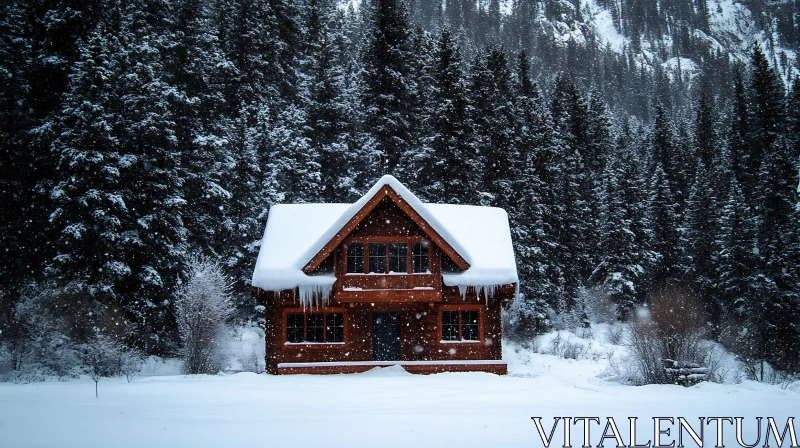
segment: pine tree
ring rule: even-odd
[[[563,274],[566,287],[564,294],[570,300],[576,297],[577,289],[591,272],[589,230],[592,226],[593,218],[589,204],[593,189],[593,183],[587,174],[583,154],[587,152],[588,134],[588,106],[578,88],[570,78],[562,74],[557,77],[555,89],[551,103],[551,112],[555,129],[559,134],[564,143],[563,153],[558,156],[562,162],[562,174],[555,187],[559,196],[557,200],[561,211],[554,218],[557,222],[552,226],[558,230],[559,252],[557,259]]]
[[[724,179],[725,162],[718,148],[718,138],[715,130],[717,124],[712,100],[706,88],[701,88],[697,109],[694,134],[694,149],[697,159],[694,178],[687,197],[686,205],[681,234],[681,269],[686,280],[705,305],[706,313],[712,321],[719,324],[722,313],[722,305],[717,297],[718,293],[714,288],[716,281],[714,248],[707,242],[716,240],[717,229],[717,215],[719,196],[718,186]]]
[[[182,278],[183,263],[188,259],[186,243],[188,234],[183,217],[187,206],[183,192],[184,179],[181,167],[181,151],[176,138],[176,120],[168,98],[175,91],[163,78],[163,64],[160,54],[151,50],[157,48],[164,32],[160,20],[169,10],[166,3],[141,4],[132,2],[125,13],[131,20],[124,33],[129,66],[119,85],[122,108],[120,145],[128,169],[121,171],[120,184],[125,186],[125,203],[131,215],[125,231],[123,240],[128,247],[126,262],[133,274],[118,288],[125,317],[133,326],[130,337],[132,343],[151,353],[166,353],[176,337],[170,302],[173,289]]]
[[[733,340],[737,352],[747,359],[755,357],[757,343],[754,333],[757,329],[761,306],[758,299],[753,295],[756,286],[758,258],[754,252],[756,233],[752,212],[735,177],[731,177],[727,189],[725,200],[721,205],[719,220],[719,235],[715,243],[718,253],[715,264],[717,281],[716,288],[719,292],[724,314],[720,320],[730,320],[732,334],[728,337]]]
[[[634,309],[637,304],[637,287],[643,272],[640,249],[633,228],[633,220],[638,216],[633,209],[639,204],[628,202],[628,194],[632,193],[636,194],[635,178],[638,174],[633,166],[625,166],[632,163],[631,155],[616,154],[606,166],[602,178],[602,188],[598,196],[602,204],[598,233],[601,235],[595,249],[601,256],[591,275],[591,280],[595,283],[603,286],[617,306],[618,318],[623,321],[632,316]]]
[[[677,137],[671,120],[665,107],[657,102],[654,106],[654,120],[651,140],[653,160],[660,165],[670,186],[671,194],[676,204],[681,204],[686,196],[687,188],[687,181],[680,149],[676,143]],[[680,214],[680,208],[676,211]]]
[[[305,97],[305,113],[308,118],[305,128],[309,144],[319,156],[321,192],[321,199],[327,202],[343,202],[349,200],[352,195],[353,183],[348,157],[350,150],[350,134],[352,130],[350,119],[353,114],[353,101],[349,89],[345,64],[346,40],[342,28],[342,18],[337,16],[334,5],[323,1],[316,1],[311,4],[307,28],[308,46],[305,64],[304,80],[301,84],[302,97]]]
[[[792,146],[792,153],[796,155],[800,155],[800,76],[796,76],[794,79],[787,103],[787,111],[786,116],[788,120],[788,129],[787,127],[789,141]]]
[[[749,125],[750,120],[748,114],[748,101],[741,70],[736,70],[734,80],[734,92],[733,109],[731,115],[730,128],[728,132],[728,144],[732,174],[736,179],[748,199],[752,197],[751,191],[755,184],[753,176],[746,170],[749,149],[748,145]]]
[[[481,152],[485,158],[483,173],[483,182],[489,204],[508,209],[512,204],[508,203],[513,194],[514,178],[518,171],[519,149],[513,145],[514,121],[513,97],[511,73],[506,53],[500,47],[492,47],[487,52],[485,62],[485,73],[473,73],[472,94],[476,102],[476,121],[481,138]],[[483,77],[479,86],[478,77]],[[479,93],[478,88],[485,89]]]
[[[764,156],[772,149],[781,133],[784,122],[784,88],[776,72],[769,64],[760,47],[755,44],[751,58],[751,74],[747,92],[749,127],[747,137],[747,150],[745,159],[743,160],[750,180],[755,184]]]
[[[117,82],[122,74],[118,57],[121,49],[118,41],[105,39],[103,30],[98,29],[80,49],[81,56],[70,74],[70,87],[66,95],[61,113],[57,120],[58,135],[51,148],[59,157],[57,168],[60,180],[51,192],[54,205],[51,215],[51,223],[58,231],[57,254],[49,268],[62,285],[75,282],[86,287],[92,296],[113,297],[116,291],[115,284],[133,273],[122,255],[125,224],[130,220],[119,172],[127,168],[127,162],[121,155],[117,121],[121,110]]]
[[[220,238],[219,224],[225,220],[224,215],[231,197],[228,174],[232,172],[234,164],[225,134],[230,125],[228,121],[220,119],[224,110],[224,99],[222,94],[225,80],[233,78],[230,64],[219,47],[205,2],[201,0],[184,0],[175,4],[175,10],[164,32],[161,44],[165,53],[164,68],[164,80],[172,86],[174,93],[168,96],[171,111],[175,121],[175,138],[182,153],[181,161],[184,183],[184,198],[191,205],[184,214],[184,223],[190,231],[189,242],[193,249],[206,254],[223,255],[227,250]]]
[[[4,148],[0,153],[0,169],[4,174],[0,178],[0,193],[4,199],[0,204],[0,251],[4,254],[0,263],[0,283],[6,285],[8,295],[22,285],[28,277],[39,271],[42,259],[50,255],[36,253],[39,248],[44,247],[44,232],[47,216],[45,198],[40,195],[36,187],[39,177],[37,160],[45,159],[46,152],[33,145],[28,132],[36,124],[33,104],[36,98],[30,84],[30,74],[33,42],[27,32],[26,14],[29,7],[27,2],[16,1],[5,3],[0,14],[0,147]]]
[[[432,73],[433,83],[428,105],[431,134],[424,142],[423,151],[413,162],[419,167],[414,174],[421,186],[421,196],[432,202],[477,204],[480,178],[480,161],[464,78],[461,67],[462,61],[449,29],[443,27],[434,54]]]
[[[665,287],[673,286],[678,278],[678,252],[680,219],[678,211],[678,204],[675,199],[672,186],[668,177],[660,162],[656,162],[652,175],[652,179],[649,189],[651,196],[649,200],[649,220],[652,226],[652,238],[651,247],[657,258],[648,267],[648,274],[649,292],[653,292]]]
[[[410,111],[408,107],[410,96],[414,87],[411,82],[411,31],[404,0],[372,0],[363,6],[367,11],[369,21],[366,40],[362,58],[361,81],[363,85],[362,97],[363,129],[371,138],[371,150],[379,154],[380,165],[373,174],[392,173],[397,169],[401,157],[410,147],[412,135]]]
[[[307,137],[302,134],[306,119],[304,111],[298,107],[291,105],[282,111],[276,120],[268,125],[268,129],[265,133],[264,146],[263,152],[267,152],[266,177],[275,182],[279,196],[280,202],[293,203],[317,202],[321,191],[320,182],[320,168],[318,155],[310,145]]]
[[[800,331],[795,323],[800,304],[797,286],[799,254],[798,241],[797,189],[798,179],[797,157],[783,136],[777,138],[769,152],[765,154],[759,176],[760,182],[756,190],[760,211],[760,225],[758,231],[758,246],[762,269],[757,295],[763,300],[759,324],[759,347],[763,358],[778,368],[793,370],[797,368],[797,359],[793,354],[800,346]]]
[[[548,108],[537,85],[530,79],[529,62],[525,52],[521,52],[517,63],[514,144],[520,151],[519,174],[514,185],[513,208],[511,218],[514,222],[513,239],[519,263],[522,296],[516,306],[522,322],[527,322],[530,327],[539,330],[544,328],[547,307],[558,304],[562,297],[559,280],[561,272],[553,262],[557,246],[558,229],[551,219],[560,206],[558,195],[553,187],[561,177],[561,161],[560,156],[563,152],[562,142],[553,127]]]

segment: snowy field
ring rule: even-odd
[[[553,416],[581,416],[614,417],[627,443],[629,416],[640,417],[639,442],[652,438],[652,416],[686,417],[694,425],[698,416],[745,416],[745,441],[755,442],[755,416],[775,417],[781,429],[789,416],[798,416],[800,394],[797,390],[747,381],[736,384],[704,383],[687,389],[679,386],[627,386],[608,379],[608,359],[569,360],[507,346],[505,355],[510,364],[510,375],[503,377],[481,373],[449,373],[419,377],[393,367],[358,374],[327,376],[274,376],[243,373],[212,376],[185,376],[177,374],[176,363],[151,363],[143,375],[130,384],[123,378],[101,379],[99,400],[94,397],[94,383],[88,378],[21,385],[0,384],[0,447],[226,447],[230,446],[299,447],[405,447],[452,446],[543,447],[530,417],[541,416],[548,432]],[[597,340],[583,341],[593,353],[611,355],[615,347]],[[705,446],[714,446],[715,427],[707,426]],[[573,427],[573,446],[581,446],[582,432],[578,426]],[[726,425],[725,442],[737,447],[732,428]],[[603,427],[592,427],[592,445],[597,445]],[[245,353],[253,344],[246,336],[240,343]],[[555,445],[561,446],[559,425]]]

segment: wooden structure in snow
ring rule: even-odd
[[[272,206],[253,277],[254,296],[265,309],[266,372],[271,373],[348,373],[365,371],[377,366],[398,365],[415,374],[449,371],[486,371],[504,375],[507,369],[501,355],[501,302],[514,298],[518,282],[507,214],[498,208],[443,204],[424,204],[394,178],[386,175],[356,204],[290,204]]]

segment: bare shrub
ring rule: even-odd
[[[621,345],[623,342],[623,337],[624,333],[622,325],[612,325],[609,329],[607,336],[608,342],[614,345]]]
[[[145,356],[137,350],[125,347],[118,355],[117,365],[118,365],[117,369],[119,374],[124,375],[128,383],[131,383],[142,370]]]
[[[613,301],[609,289],[602,287],[589,288],[582,291],[586,296],[585,304],[587,313],[590,321],[596,323],[613,323],[617,321],[618,307]]]
[[[634,360],[637,373],[643,384],[666,384],[675,383],[685,385],[690,385],[708,378],[710,372],[707,364],[710,354],[709,349],[703,338],[705,334],[705,317],[701,306],[690,296],[673,291],[666,291],[652,298],[649,312],[640,313],[632,324],[630,334],[627,342]]]
[[[798,380],[798,376],[788,372],[774,369],[770,364],[762,361],[753,361],[749,362],[741,362],[741,369],[746,379],[763,382],[769,384],[779,385],[783,389],[788,388],[793,382]]]
[[[77,296],[81,292],[75,287],[58,288],[50,284],[40,286],[32,284],[23,289],[13,311],[13,323],[16,330],[14,336],[5,340],[9,370],[3,376],[5,380],[16,382],[40,381],[52,376],[61,377],[76,377],[80,372],[81,361],[73,338],[77,324],[69,321],[66,315],[69,308],[65,298]]]
[[[205,258],[196,258],[189,263],[190,272],[186,283],[178,292],[175,302],[175,312],[179,333],[183,346],[184,372],[190,374],[215,374],[225,366],[226,358],[222,342],[225,336],[226,322],[236,310],[231,295],[231,282],[217,263]]]
[[[582,339],[592,339],[594,335],[593,330],[589,327],[581,327],[576,330],[576,335]]]
[[[562,357],[566,359],[572,359],[576,360],[581,358],[585,350],[584,346],[579,343],[576,343],[567,341],[563,346]]]
[[[539,353],[541,348],[541,341],[537,338],[536,337],[526,341],[522,344],[527,350],[535,353]]]
[[[555,336],[551,341],[549,347],[546,351],[547,354],[567,359],[581,359],[586,352],[585,348],[581,343],[573,342],[568,338],[563,337],[561,332],[557,332]]]
[[[95,383],[96,399],[98,396],[98,384],[101,378],[114,376],[119,373],[119,361],[125,349],[125,347],[103,334],[97,334],[90,341],[81,345],[81,357],[87,373]]]
[[[561,336],[561,332],[556,332],[555,337],[551,341],[549,349],[547,350],[547,354],[560,357],[563,355],[564,347],[565,343],[566,345],[566,340]]]

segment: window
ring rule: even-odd
[[[442,318],[442,340],[447,341],[455,341],[459,340],[459,315],[458,311],[443,311]]]
[[[346,245],[346,273],[371,273],[376,274],[399,273],[430,273],[429,254],[430,247],[428,242],[390,242],[368,242],[350,243]]]
[[[314,314],[310,314],[306,316],[306,342],[324,342],[325,315],[320,313],[316,313]]]
[[[471,310],[446,310],[442,312],[442,341],[479,341],[479,312]]]
[[[425,273],[429,271],[429,243],[425,242],[421,242],[412,244],[412,255],[413,273]]]
[[[389,272],[407,273],[407,243],[390,243],[389,248]]]
[[[295,313],[287,314],[286,328],[287,336],[286,338],[288,343],[340,343],[344,342],[344,313],[313,313],[309,314]]]
[[[468,341],[479,341],[478,330],[478,311],[461,310],[461,340]]]
[[[304,341],[304,314],[287,314],[287,342],[295,343],[299,343]]]
[[[347,273],[364,273],[364,243],[352,243],[347,245]]]
[[[387,243],[369,243],[369,273],[386,273],[387,259]]]
[[[342,313],[330,313],[326,315],[326,335],[325,337],[327,342],[344,342],[344,322]]]

